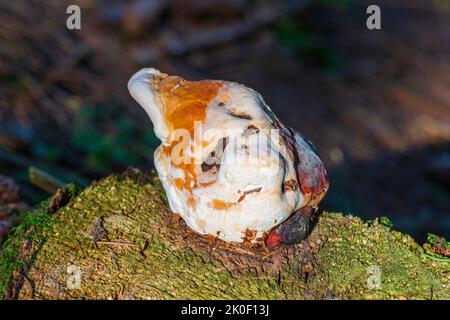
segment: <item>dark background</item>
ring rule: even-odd
[[[388,215],[396,228],[409,233],[422,242],[428,232],[450,237],[450,1],[396,0],[377,1],[382,13],[382,30],[366,29],[366,8],[373,2],[362,0],[283,1],[255,0],[170,0],[132,1],[80,0],[62,1],[0,0],[0,173],[13,178],[21,187],[19,202],[33,206],[50,195],[29,183],[28,167],[36,167],[65,182],[74,182],[82,186],[111,173],[120,171],[131,165],[149,171],[153,166],[152,152],[159,143],[153,133],[149,119],[129,95],[126,86],[129,77],[141,67],[155,67],[166,73],[180,75],[189,79],[213,78],[240,82],[259,91],[281,120],[301,132],[315,144],[329,172],[332,187],[322,205],[323,209],[352,214],[368,219]],[[66,27],[66,7],[77,3],[82,9],[81,30],[70,31]],[[10,209],[1,219],[9,219],[18,214]]]

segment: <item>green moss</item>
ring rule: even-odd
[[[70,195],[70,198],[75,198],[81,191],[77,185],[73,183],[71,183],[66,186],[66,187]]]
[[[18,268],[23,262],[22,260],[18,259],[19,251],[17,240],[10,238],[2,245],[0,257],[0,286],[1,298],[3,298],[4,293],[8,285],[12,272]]]
[[[8,244],[9,258],[5,259],[8,270],[4,272],[3,280],[17,265],[17,243],[12,244],[30,225],[39,225],[39,230],[44,230],[42,239],[47,239],[38,252],[27,276],[35,283],[34,298],[141,299],[293,299],[316,298],[383,299],[450,299],[450,264],[429,259],[423,249],[408,236],[393,230],[379,221],[365,222],[358,218],[334,213],[323,213],[307,242],[304,254],[314,265],[305,277],[302,268],[303,255],[281,264],[276,272],[252,270],[254,266],[250,263],[227,264],[226,258],[211,255],[210,247],[192,248],[183,239],[193,237],[180,227],[170,225],[170,217],[159,183],[151,176],[130,170],[125,173],[109,177],[85,189],[72,201],[56,213],[50,221],[43,217],[24,224]],[[67,268],[74,265],[79,268],[81,275],[81,286],[77,289],[67,289],[68,276]],[[29,297],[26,292],[21,292],[21,298]],[[374,280],[379,272],[380,282]]]
[[[388,217],[384,216],[383,216],[379,218],[379,222],[383,225],[387,226],[389,228],[393,228],[393,222]]]
[[[58,286],[64,286],[67,275],[65,271],[68,265],[74,264],[80,267],[87,282],[80,290],[65,291],[66,297],[105,298],[114,298],[128,291],[136,298],[194,299],[279,298],[286,298],[285,289],[277,284],[277,277],[271,279],[233,275],[218,260],[205,261],[203,257],[189,248],[173,240],[172,235],[160,230],[167,222],[168,211],[160,197],[161,192],[153,183],[150,177],[138,179],[121,175],[109,178],[94,186],[86,189],[69,205],[61,209],[54,217],[59,223],[53,225],[52,233],[34,261],[36,268],[30,271],[29,276],[38,282],[49,283],[42,278],[50,275],[52,279],[57,279]],[[108,240],[95,245],[93,239],[93,226],[97,217],[102,217]],[[46,288],[41,288],[42,292],[36,292],[36,297],[45,298]],[[47,274],[38,274],[39,270],[49,268]],[[174,234],[180,231],[173,229]]]
[[[434,298],[450,299],[450,263],[440,263],[430,260],[425,257],[423,248],[413,241],[411,237],[396,231],[391,231],[390,228],[376,222],[371,225],[355,217],[346,217],[338,214],[326,213],[321,218],[317,227],[321,234],[315,236],[318,241],[322,241],[322,245],[317,254],[322,264],[322,268],[310,284],[311,288],[318,288],[326,282],[329,289],[342,298],[359,299],[429,299]],[[379,282],[375,279],[379,276]]]
[[[24,240],[29,240],[33,242],[31,246],[35,248],[45,241],[50,234],[53,234],[54,225],[56,221],[48,211],[48,209],[53,197],[43,201],[32,212],[24,211],[20,213],[21,224],[12,230],[6,241],[0,246],[0,298],[3,297],[6,289],[9,284],[11,277],[13,271],[17,270],[22,266],[28,265],[31,261],[27,262],[21,259],[19,247]],[[73,183],[69,183],[66,187],[71,199],[77,196],[80,192],[79,187]],[[31,256],[33,252],[29,252],[27,256]]]
[[[24,239],[32,240],[36,244],[44,240],[50,231],[49,229],[53,222],[52,217],[47,212],[48,205],[51,199],[49,199],[41,203],[34,211],[21,213],[23,221],[20,225],[13,229],[7,239],[2,245],[0,249],[0,298],[2,298],[9,283],[13,271],[27,263],[20,258],[20,245]]]

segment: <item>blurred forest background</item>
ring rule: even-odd
[[[382,11],[382,29],[371,31],[366,28],[366,9],[373,1],[359,0],[284,0],[157,0],[141,1],[74,0],[66,1],[0,0],[0,233],[5,232],[20,219],[20,211],[34,206],[50,195],[38,178],[48,174],[59,183],[73,182],[81,186],[131,165],[149,171],[153,166],[153,150],[158,143],[147,116],[129,95],[126,86],[128,78],[141,67],[153,66],[167,73],[181,75],[189,79],[215,78],[240,82],[259,91],[281,120],[301,132],[316,145],[329,171],[332,186],[321,208],[357,215],[367,219],[388,215],[396,228],[408,232],[421,242],[429,232],[450,236],[450,0],[376,0]],[[70,31],[66,27],[66,7],[74,3],[82,7],[81,30]]]

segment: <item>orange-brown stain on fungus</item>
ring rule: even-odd
[[[222,200],[218,199],[213,199],[211,202],[212,207],[217,210],[226,210],[235,205],[235,203],[233,202],[226,202]]]
[[[195,210],[196,206],[196,199],[193,197],[189,197],[187,201],[188,206],[194,210]]]
[[[177,129],[186,129],[190,135],[190,141],[194,140],[194,128],[195,122],[204,122],[206,115],[206,110],[210,102],[216,97],[218,92],[222,85],[221,81],[208,80],[196,81],[189,81],[177,76],[167,76],[158,83],[157,90],[160,96],[163,106],[163,112],[166,124],[171,132]],[[180,143],[180,139],[175,141],[170,141],[169,145],[163,147],[163,152],[171,158],[173,167],[182,169],[185,175],[184,180],[176,178],[175,183],[178,189],[185,189],[191,193],[193,188],[197,186],[196,164],[193,158],[183,159],[183,161],[173,161],[172,156],[183,158],[182,149],[180,154],[172,155],[172,151],[177,144]],[[191,147],[190,143],[186,145]]]
[[[180,178],[176,178],[175,181],[175,186],[180,190],[182,190],[184,187],[184,180]]]
[[[204,187],[208,187],[212,185],[217,181],[215,180],[214,181],[206,182],[204,182],[200,183],[201,186]]]
[[[168,76],[160,81],[158,85],[158,89],[163,105],[163,109],[165,120],[171,130],[183,128],[187,130],[193,137],[194,127],[196,121],[204,122],[206,115],[206,110],[209,104],[217,95],[218,91],[222,85],[221,81],[208,80],[194,81],[189,81],[177,76]]]

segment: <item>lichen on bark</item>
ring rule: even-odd
[[[268,253],[263,248],[223,242],[191,232],[181,221],[174,219],[167,207],[158,179],[153,174],[145,174],[130,168],[124,173],[108,177],[91,185],[52,215],[41,208],[39,214],[43,223],[33,226],[33,219],[17,230],[2,249],[0,262],[6,271],[0,278],[0,288],[6,298],[33,299],[340,299],[450,299],[450,262],[430,260],[421,247],[409,236],[393,230],[377,221],[364,222],[360,218],[333,213],[322,213],[311,235],[302,243]],[[73,286],[73,270],[79,271],[80,287]],[[30,238],[30,229],[34,231]]]

